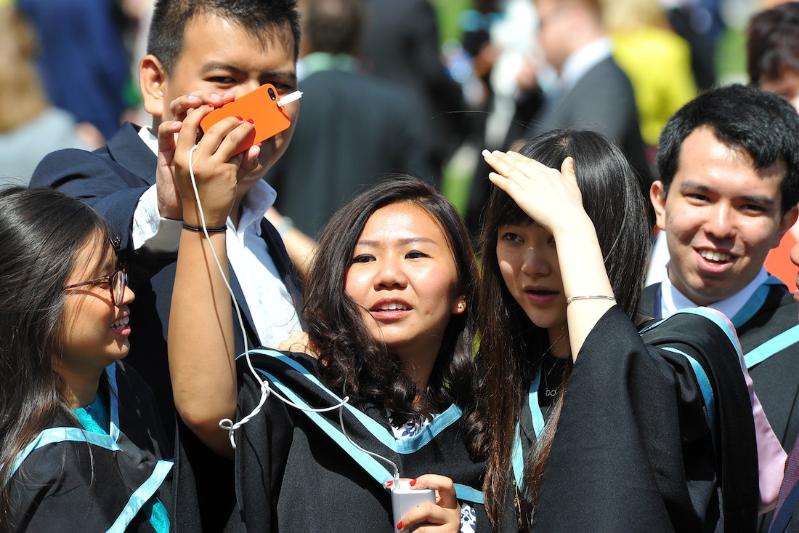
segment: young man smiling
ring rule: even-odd
[[[650,197],[656,213],[658,227],[666,232],[670,259],[662,282],[646,287],[641,304],[643,314],[664,318],[685,307],[710,306],[726,314],[736,326],[755,387],[771,426],[785,447],[793,442],[799,429],[799,327],[797,323],[797,305],[784,285],[766,272],[763,266],[766,256],[796,220],[799,195],[799,116],[784,99],[754,88],[737,85],[706,92],[682,108],[669,121],[661,136],[657,159],[660,179],[651,186]]]

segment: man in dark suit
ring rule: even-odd
[[[106,217],[120,239],[121,258],[128,266],[130,283],[138,297],[131,307],[131,349],[128,359],[153,389],[168,434],[175,435],[175,412],[168,369],[166,335],[174,281],[177,244],[181,231],[191,231],[182,225],[182,205],[174,186],[175,173],[188,173],[190,156],[194,174],[212,176],[235,164],[238,178],[237,199],[226,225],[218,231],[226,231],[232,284],[243,313],[248,344],[274,346],[300,328],[295,303],[297,292],[293,271],[278,233],[263,217],[276,194],[261,178],[284,152],[293,131],[289,129],[231,159],[218,155],[253,127],[244,120],[232,118],[217,124],[204,134],[218,143],[213,154],[206,147],[191,154],[174,152],[181,135],[182,121],[189,113],[203,113],[269,82],[283,95],[296,89],[296,60],[300,29],[294,0],[228,0],[222,3],[215,0],[158,0],[154,8],[147,54],[140,64],[140,86],[146,111],[153,117],[150,129],[127,124],[102,148],[94,152],[63,150],[47,155],[34,173],[31,186],[50,186],[86,201]],[[203,447],[190,432],[178,424],[180,439],[176,453],[179,464],[174,481],[181,496],[175,499],[177,521],[183,531],[222,531],[234,502],[231,465]],[[294,103],[283,108],[292,119],[296,116],[298,104]],[[243,338],[236,338],[237,351],[243,349]]]
[[[299,69],[301,75],[300,88],[303,92],[303,111],[297,121],[292,142],[285,154],[266,178],[280,193],[276,205],[280,213],[293,219],[294,225],[304,233],[315,236],[334,211],[365,187],[388,173],[409,173],[433,181],[438,178],[430,169],[428,147],[422,140],[421,112],[415,102],[398,88],[361,72],[355,58],[360,47],[363,14],[360,0],[326,0],[322,2],[307,1],[299,3],[302,16],[302,35]]]
[[[557,86],[528,132],[533,135],[560,128],[580,128],[599,132],[621,148],[648,188],[651,178],[644,152],[644,146],[640,132],[634,92],[630,81],[612,58],[612,45],[603,27],[600,0],[536,0],[539,23],[538,40],[547,62],[558,74]]]
[[[552,87],[542,87],[540,76],[534,89],[519,95],[515,122],[526,121],[532,112],[534,119],[521,135],[531,137],[555,129],[586,129],[600,133],[620,148],[638,174],[643,195],[648,192],[652,179],[639,126],[634,90],[629,79],[612,58],[612,44],[604,28],[600,0],[536,0],[535,5],[538,16],[538,44],[546,62],[554,71],[557,76]],[[466,220],[470,229],[474,234],[491,186],[485,176],[489,169],[480,162],[472,185]],[[505,144],[511,149],[519,139],[513,137],[521,132],[512,127]]]
[[[63,150],[48,155],[35,170],[31,185],[53,187],[86,201],[106,217],[119,237],[122,260],[126,261],[131,284],[138,296],[131,310],[132,335],[129,362],[141,372],[153,389],[168,431],[172,435],[174,410],[167,361],[166,337],[178,239],[181,229],[181,204],[173,185],[173,172],[185,172],[186,154],[174,154],[175,138],[187,113],[208,112],[209,106],[217,106],[269,82],[283,94],[296,89],[296,50],[299,32],[294,1],[235,0],[223,4],[206,0],[187,2],[162,0],[155,5],[147,54],[140,66],[140,83],[145,109],[153,117],[151,129],[127,124],[102,148],[94,152]],[[298,289],[279,234],[262,216],[274,200],[275,192],[260,179],[283,153],[291,137],[291,128],[253,148],[239,161],[238,201],[228,221],[232,283],[245,316],[250,344],[274,345],[300,327],[293,301]],[[194,156],[194,171],[213,173],[222,162],[197,152]],[[292,118],[297,114],[297,103],[284,108]],[[221,142],[233,132],[221,132]],[[241,338],[237,340],[239,350],[244,346]]]
[[[661,136],[657,158],[660,180],[653,183],[650,194],[660,229],[665,230],[670,259],[662,282],[646,287],[639,310],[645,315],[664,318],[685,307],[710,306],[728,316],[736,328],[756,392],[774,432],[787,450],[791,447],[799,430],[799,309],[783,283],[768,274],[763,266],[767,254],[796,220],[799,195],[799,117],[784,99],[754,88],[737,85],[710,91],[689,102],[669,120]]]
[[[462,113],[466,107],[461,87],[450,75],[441,58],[437,17],[430,0],[365,0],[366,24],[363,52],[365,69],[371,74],[396,85],[414,99],[421,110],[421,130],[432,154],[432,167],[434,172],[441,172],[444,165],[462,143],[471,125],[468,114]]]

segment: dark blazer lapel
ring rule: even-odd
[[[251,312],[247,304],[243,291],[235,273],[231,267],[230,271],[230,284],[241,311],[250,349],[260,346],[261,342],[259,338]],[[234,331],[236,355],[244,352],[244,345],[237,317],[234,310]]]
[[[112,158],[121,165],[144,180],[151,185],[155,183],[155,175],[157,159],[155,155],[139,136],[137,127],[130,123],[125,123],[117,134],[110,139],[107,145],[108,150]]]
[[[661,319],[660,304],[660,298],[661,284],[657,283],[646,287],[642,293],[638,308],[640,313],[644,314],[652,318]]]

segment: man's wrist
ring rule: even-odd
[[[159,216],[166,219],[174,220],[178,220],[178,221],[183,219],[182,210],[181,208],[167,205],[160,202],[158,202],[158,208]]]

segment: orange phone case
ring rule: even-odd
[[[289,117],[277,104],[279,93],[271,84],[266,84],[221,107],[212,111],[201,120],[200,125],[204,132],[221,120],[230,116],[239,116],[245,120],[252,119],[254,123],[254,129],[236,149],[235,154],[241,153],[250,147],[263,141],[287,129],[291,124]]]

